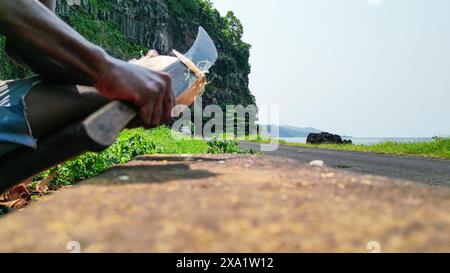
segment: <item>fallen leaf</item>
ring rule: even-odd
[[[26,207],[30,203],[25,200],[21,199],[17,199],[17,200],[4,203],[0,203],[0,205],[7,207],[7,208],[17,210]]]
[[[15,187],[8,191],[7,195],[8,197],[7,201],[14,201],[20,199],[29,200],[30,196],[30,193],[27,188],[28,182],[24,183],[23,183]]]

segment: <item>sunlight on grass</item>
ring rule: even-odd
[[[284,141],[280,141],[281,144],[292,146],[315,148],[322,148],[353,151],[370,152],[385,154],[405,155],[427,157],[435,158],[450,159],[450,138],[435,137],[432,141],[422,142],[401,143],[395,142],[387,142],[371,145],[353,145],[349,144],[347,145],[325,144],[317,145],[298,143],[291,143]],[[268,142],[268,139],[264,139],[257,142]]]
[[[170,128],[163,126],[152,130],[136,129],[123,131],[115,143],[101,153],[87,153],[75,159],[55,167],[34,178],[35,183],[52,174],[54,175],[53,183],[56,185],[71,185],[99,174],[105,171],[114,165],[127,163],[137,156],[156,154],[203,154],[207,153],[218,154],[228,153],[235,154],[243,153],[235,141],[212,140],[208,142],[200,138],[187,136],[177,132],[173,132]]]

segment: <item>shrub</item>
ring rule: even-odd
[[[60,165],[46,172],[34,180],[39,180],[51,174],[55,174],[54,182],[57,186],[64,185],[71,185],[99,174],[116,164],[124,164],[138,156],[152,154],[171,154],[190,153],[195,154],[206,153],[208,150],[208,145],[205,140],[181,137],[174,137],[174,133],[168,127],[160,127],[152,130],[136,129],[123,131],[117,141],[102,153],[86,153],[73,160]]]
[[[236,141],[221,140],[215,139],[211,139],[213,140],[208,141],[209,149],[208,148],[208,153],[215,154],[225,154],[223,153],[230,154],[242,154],[244,153],[242,149],[241,149]]]

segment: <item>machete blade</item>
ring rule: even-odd
[[[206,31],[201,27],[199,27],[198,35],[193,45],[185,55],[188,58],[202,71],[207,72],[215,63],[218,57],[218,53],[213,41]],[[171,76],[172,80],[172,86],[175,97],[178,97],[194,83],[198,78],[192,73],[189,70],[179,59],[178,61],[163,70]]]

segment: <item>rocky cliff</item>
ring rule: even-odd
[[[250,72],[249,53],[250,46],[242,41],[243,27],[237,18],[230,12],[223,18],[208,0],[57,0],[57,14],[91,41],[102,46],[111,54],[119,58],[126,59],[137,57],[141,53],[152,47],[165,54],[173,48],[182,52],[186,51],[194,40],[198,26],[203,26],[215,41],[219,52],[219,60],[211,72],[210,78],[212,82],[207,87],[207,91],[204,96],[204,103],[213,103],[223,106],[229,104],[240,104],[245,105],[254,104],[255,100],[248,87],[248,76]],[[3,52],[0,52],[0,78],[20,78],[30,73],[14,66],[6,59]],[[0,39],[0,45],[4,44],[4,39]]]

